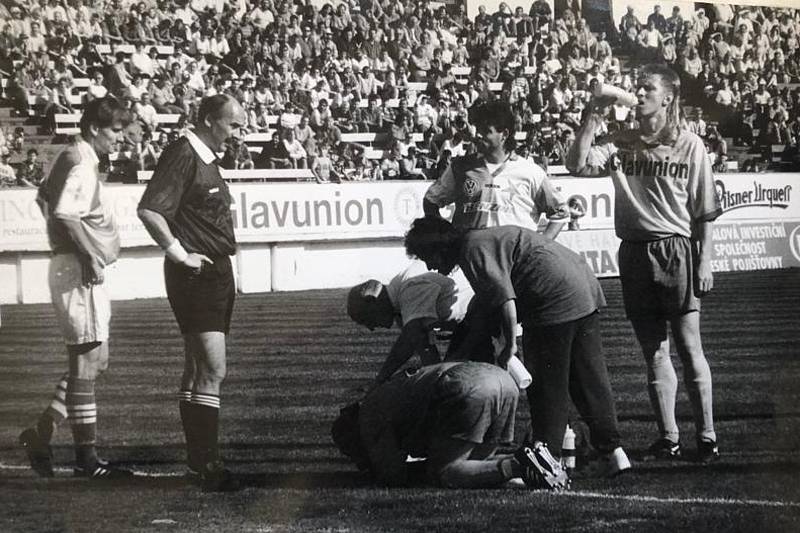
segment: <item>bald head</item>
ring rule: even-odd
[[[198,120],[195,132],[213,151],[221,151],[225,142],[232,137],[237,137],[246,121],[246,115],[241,105],[229,95],[220,94],[204,98],[201,102],[198,112]]]
[[[202,99],[198,112],[198,123],[204,123],[206,118],[216,119],[227,112],[229,112],[235,115],[240,111],[243,113],[241,106],[234,98],[226,94],[217,94],[217,95],[206,97]]]

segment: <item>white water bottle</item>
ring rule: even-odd
[[[507,367],[509,372],[519,388],[522,390],[527,388],[532,382],[532,377],[525,367],[522,361],[517,356],[512,356],[509,360]]]
[[[576,451],[575,444],[576,434],[568,424],[564,434],[561,456],[562,467],[567,470],[575,469],[576,465]]]
[[[611,97],[615,99],[615,103],[631,107],[638,105],[638,98],[633,94],[628,92],[621,88],[608,84],[598,82],[595,87],[593,93],[594,97]]]

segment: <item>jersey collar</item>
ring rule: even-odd
[[[198,136],[191,131],[186,131],[185,136],[196,153],[206,165],[210,164],[217,159],[216,155]]]
[[[81,137],[78,137],[77,144],[80,150],[88,154],[91,159],[93,165],[97,166],[100,162],[99,158],[93,147],[87,141]]]

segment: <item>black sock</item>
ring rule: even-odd
[[[219,457],[218,435],[219,429],[219,397],[215,395],[194,393],[192,396],[192,407],[194,427],[196,432],[193,437],[197,444],[198,458],[204,467],[211,462],[217,461]]]

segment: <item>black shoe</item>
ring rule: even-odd
[[[718,446],[715,441],[703,440],[698,440],[697,445],[697,458],[698,462],[705,464],[717,461],[720,457]]]
[[[534,489],[545,489],[555,491],[568,490],[570,483],[569,477],[559,461],[554,458],[544,443],[536,442],[530,447],[521,447],[513,456],[523,469],[522,479],[528,487]]]
[[[201,487],[204,492],[233,492],[241,489],[240,483],[229,470],[225,469],[222,460],[217,460],[207,464],[203,470],[200,477],[200,483]]]
[[[25,451],[32,469],[41,477],[54,477],[54,473],[52,463],[52,453],[51,448],[48,444],[44,443],[35,428],[30,428],[23,431],[19,436],[18,441]]]
[[[93,466],[85,467],[74,467],[74,476],[84,478],[95,480],[114,480],[131,479],[134,475],[132,471],[112,466],[105,460],[99,459]]]
[[[665,438],[661,438],[651,445],[648,449],[645,455],[645,460],[666,459],[676,459],[681,457],[682,453],[682,449],[680,443],[671,441]]]

